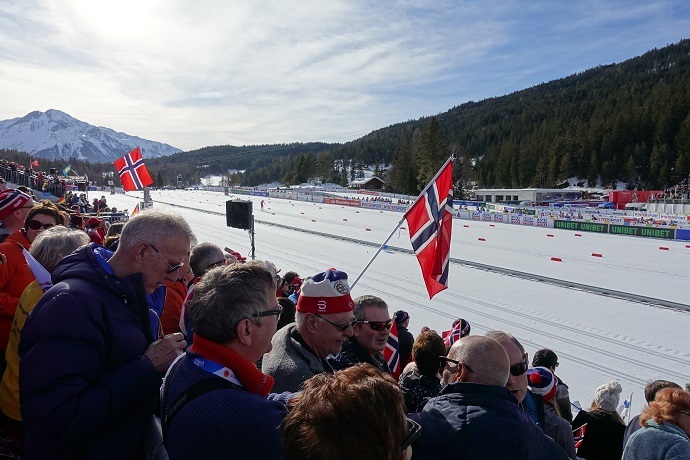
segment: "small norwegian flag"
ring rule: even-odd
[[[397,326],[394,317],[392,328],[391,328],[386,347],[383,351],[383,355],[388,365],[392,377],[397,381],[401,375],[400,361],[399,344]]]
[[[584,439],[586,431],[587,423],[586,423],[574,430],[573,429],[573,433],[575,444],[575,448],[579,448],[581,445]]]
[[[123,157],[118,159],[114,163],[120,177],[123,187],[125,191],[134,191],[153,184],[153,180],[150,176],[148,171],[144,163],[140,149],[137,147]]]

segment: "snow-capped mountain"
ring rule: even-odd
[[[76,119],[65,113],[58,110],[50,109],[45,112],[35,111],[20,118],[0,121],[0,148],[17,150],[27,152],[33,157],[53,159],[68,159],[73,157],[94,162],[112,162],[139,145],[144,158],[150,158],[171,155],[182,150],[163,143],[147,140],[103,127],[97,127]]]

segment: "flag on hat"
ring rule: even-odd
[[[140,148],[136,148],[124,156],[115,161],[114,164],[120,177],[123,187],[125,191],[134,191],[153,184],[153,180],[150,176],[148,171],[144,163]]]
[[[302,285],[299,299],[296,306],[296,310],[300,312],[318,314],[328,314],[352,311],[354,308],[354,302],[350,294],[350,289],[347,281],[348,277],[346,273],[335,269],[330,269],[326,271],[313,276],[306,279]]]
[[[388,365],[391,375],[396,381],[399,379],[401,372],[401,368],[399,348],[399,344],[397,322],[397,318],[395,318],[388,337],[386,346],[383,351],[383,355]]]
[[[411,243],[421,268],[423,277],[430,299],[440,291],[447,289],[448,281],[449,254],[452,229],[453,195],[452,166],[452,157],[445,163],[435,178],[429,183],[415,203],[405,213],[404,218],[407,222]]]

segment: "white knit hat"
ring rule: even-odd
[[[612,380],[598,387],[595,392],[594,399],[594,404],[603,410],[611,412],[616,411],[619,403],[620,395],[622,392],[622,388],[618,381]]]

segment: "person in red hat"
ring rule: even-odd
[[[102,245],[106,233],[104,219],[96,217],[92,217],[87,220],[87,224],[88,228],[87,232],[92,242]]]
[[[263,357],[262,371],[275,377],[274,391],[279,392],[287,391],[296,392],[304,381],[317,374],[324,372],[333,372],[333,369],[326,359],[326,356],[338,354],[341,350],[344,341],[353,335],[353,325],[355,321],[353,314],[354,302],[350,295],[347,274],[334,268],[308,278],[302,285],[301,293],[296,306],[295,322],[279,330],[272,339],[273,349]]]
[[[9,235],[23,228],[24,223],[28,213],[34,203],[30,196],[18,190],[12,189],[0,190],[0,222],[2,222],[2,229],[0,229],[0,242],[4,241]]]

